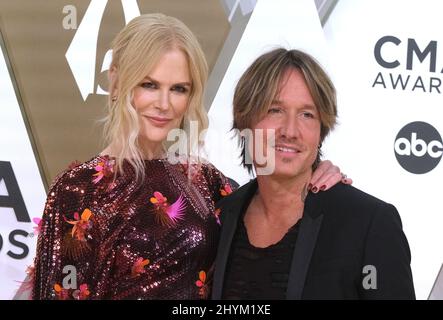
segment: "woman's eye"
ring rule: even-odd
[[[170,89],[173,91],[175,91],[179,93],[185,93],[189,90],[186,87],[182,86],[175,86]]]
[[[268,114],[272,114],[281,112],[282,111],[278,108],[271,108],[268,110]]]
[[[140,86],[147,89],[155,89],[156,87],[154,83],[150,82],[143,82]]]

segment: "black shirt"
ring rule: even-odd
[[[250,244],[248,237],[246,228],[242,218],[234,236],[228,261],[226,270],[224,287],[222,299],[242,299],[253,300],[276,299],[285,299],[289,274],[300,221],[290,228],[283,238],[277,243],[264,248],[257,248]]]

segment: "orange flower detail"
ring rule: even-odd
[[[147,271],[143,268],[146,266],[150,263],[150,260],[148,259],[143,260],[141,257],[137,259],[134,264],[131,271],[132,277],[136,277],[143,273],[144,273]]]
[[[96,173],[92,175],[96,178],[93,179],[93,183],[96,184],[102,179],[105,177],[111,177],[114,171],[113,165],[113,161],[108,160],[104,160],[106,161],[99,162],[97,166],[95,167]]]
[[[87,299],[90,294],[90,292],[87,284],[82,284],[79,289],[74,291],[72,295],[74,299],[79,300],[83,300]]]
[[[69,291],[58,284],[55,284],[54,287],[55,292],[59,300],[67,300],[69,297]]]
[[[208,296],[209,292],[207,284],[206,285],[207,276],[205,271],[200,271],[199,274],[199,278],[195,283],[196,285],[199,289],[199,294],[202,299],[206,299]]]
[[[76,211],[74,214],[74,219],[76,220],[71,221],[67,221],[68,223],[73,225],[72,231],[71,233],[73,238],[75,238],[78,240],[82,241],[86,241],[86,238],[88,230],[92,227],[92,221],[90,221],[90,219],[93,215],[91,211],[89,209],[85,209],[81,215],[81,217]]]

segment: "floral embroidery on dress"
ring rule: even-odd
[[[214,215],[214,204],[221,198],[220,189],[226,180],[212,166],[203,164],[195,180],[191,183],[184,174],[181,163],[173,164],[163,160],[146,160],[145,183],[138,186],[135,171],[129,161],[123,161],[122,166],[123,171],[119,172],[115,163],[113,175],[107,178],[103,170],[95,170],[99,163],[116,158],[100,155],[59,175],[51,187],[43,215],[36,261],[36,272],[32,293],[33,299],[105,299],[111,297],[117,299],[200,299],[206,292],[205,285],[210,293],[212,274],[206,267],[212,264],[220,230]],[[65,265],[75,265],[78,273],[76,289],[62,283],[64,277],[62,271]],[[204,270],[207,274],[201,287],[196,286],[200,270]],[[180,239],[172,243],[169,234],[176,228]],[[106,192],[115,176],[116,187],[110,192]],[[192,263],[182,263],[183,256],[192,257]],[[183,286],[190,286],[189,290],[169,290]],[[87,207],[91,212],[89,218],[82,215]],[[104,175],[95,185],[92,181],[99,178],[99,172]],[[28,232],[33,232],[36,225],[33,221]],[[166,221],[164,228],[157,219]],[[160,261],[156,261],[154,254],[161,257]],[[198,230],[208,230],[203,235]],[[196,188],[190,193],[188,187]],[[53,286],[58,282],[57,292]]]
[[[154,213],[155,211],[157,221],[163,225],[168,226],[174,226],[179,220],[183,219],[186,207],[185,200],[182,194],[179,196],[178,200],[171,205],[169,205],[168,200],[161,192],[155,191],[154,196],[150,198],[150,202],[153,204],[155,208]]]
[[[96,173],[92,175],[94,176],[93,183],[96,184],[102,180],[104,178],[108,178],[112,176],[114,172],[114,161],[112,160],[106,159],[103,161],[99,162],[97,166],[94,168],[96,172]]]
[[[37,225],[33,227],[34,231],[29,235],[31,236],[35,236],[42,232],[41,231],[43,226],[43,219],[36,217],[31,220]]]
[[[22,294],[26,292],[32,291],[33,285],[34,287],[35,273],[35,269],[34,265],[28,265],[26,271],[27,277],[25,281],[14,281],[20,283],[20,286],[18,290],[17,289],[17,294]]]
[[[146,272],[145,267],[146,266],[150,263],[150,260],[148,259],[144,259],[140,257],[135,262],[131,270],[131,273],[132,277],[136,277],[140,275],[141,274]]]
[[[229,183],[226,183],[220,190],[220,194],[224,197],[232,193],[233,191]]]
[[[75,238],[80,241],[86,241],[86,237],[89,236],[88,232],[92,227],[92,221],[90,221],[90,219],[93,215],[91,211],[89,209],[85,209],[81,215],[81,217],[78,212],[74,212],[74,219],[76,220],[67,220],[68,223],[73,225],[72,231],[71,234],[73,238]]]
[[[69,299],[69,290],[64,288],[60,285],[58,283],[54,285],[54,287],[55,293],[59,300],[65,300]]]
[[[74,291],[72,294],[73,298],[77,300],[83,300],[87,299],[90,294],[90,292],[87,284],[84,284],[80,285],[79,289]]]
[[[32,265],[27,266],[26,273],[29,277],[30,279],[34,279],[35,275],[35,267],[32,263]]]
[[[85,209],[81,215],[77,212],[74,213],[74,220],[67,220],[65,216],[65,221],[73,226],[71,231],[66,233],[63,239],[62,251],[64,255],[69,257],[75,260],[81,259],[91,249],[86,239],[92,239],[90,234],[93,224],[91,220],[93,217],[93,213],[89,209]]]
[[[56,283],[54,286],[54,290],[56,295],[59,300],[67,300],[71,298],[71,297],[76,300],[83,300],[87,299],[90,294],[90,292],[87,284],[81,284],[79,288],[75,290],[63,288],[60,284]]]
[[[196,285],[199,289],[199,296],[203,299],[207,299],[207,298],[209,294],[209,287],[207,283],[206,284],[207,276],[205,271],[200,271],[198,276],[199,276],[198,280],[195,283]]]

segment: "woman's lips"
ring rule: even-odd
[[[167,125],[172,119],[160,117],[152,116],[145,116],[150,122],[156,126],[160,126],[161,127]]]

